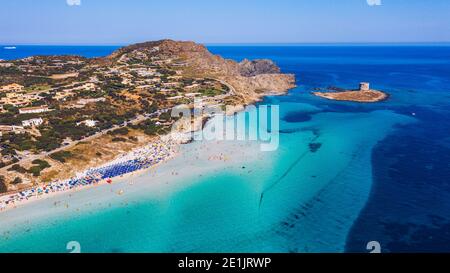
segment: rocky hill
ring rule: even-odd
[[[232,60],[225,59],[220,56],[210,53],[204,45],[191,42],[167,40],[160,40],[162,41],[148,42],[136,44],[119,49],[108,57],[109,61],[117,62],[124,58],[135,58],[143,61],[159,59],[172,59],[174,65],[178,67],[184,75],[204,77],[211,77],[225,81],[234,87],[237,97],[241,97],[235,102],[247,104],[258,100],[265,95],[285,93],[288,89],[295,87],[295,79],[294,75],[281,73],[280,68],[270,60],[253,60],[251,61],[246,59],[239,63]]]
[[[280,68],[274,64],[271,60],[256,60],[250,61],[246,59],[239,63],[240,70],[240,74],[243,76],[249,77],[254,76],[261,74],[279,74],[280,72]]]

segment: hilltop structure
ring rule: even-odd
[[[361,82],[359,86],[360,86],[359,90],[362,91],[369,91],[370,89],[370,83],[366,82]]]
[[[375,90],[370,89],[370,83],[366,82],[360,82],[358,90],[347,90],[336,92],[313,92],[314,95],[320,97],[332,100],[357,102],[364,103],[370,103],[382,101],[388,98],[388,94],[381,91]]]

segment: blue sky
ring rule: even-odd
[[[318,43],[381,42],[450,42],[450,0],[368,0],[381,2],[380,6],[369,5],[366,0],[195,0],[16,0],[0,1],[0,44],[100,44],[113,45],[168,38],[179,40],[190,40],[206,43]],[[75,2],[80,1],[80,5],[68,5],[67,1]]]

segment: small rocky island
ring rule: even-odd
[[[359,90],[345,90],[334,92],[313,92],[314,95],[320,97],[332,100],[347,101],[359,102],[364,103],[370,103],[382,101],[388,98],[388,94],[381,91],[375,90],[370,89],[370,84],[366,82],[361,82]]]

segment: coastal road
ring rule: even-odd
[[[220,79],[213,79],[217,81],[218,81],[223,84],[227,86],[229,88],[229,92],[226,94],[217,96],[217,97],[214,98],[218,99],[222,99],[236,94],[236,90],[235,89],[232,85],[225,81]],[[218,97],[223,97],[221,98],[216,98]]]

